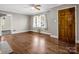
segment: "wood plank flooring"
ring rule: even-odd
[[[55,38],[53,38],[48,35],[38,33],[32,32],[25,32],[27,33],[22,33],[10,35],[1,36],[5,39],[4,40],[8,41],[9,44],[13,50],[13,54],[57,54],[64,53],[62,54],[67,53],[65,54],[69,53],[67,48],[64,46],[58,45],[58,40]]]

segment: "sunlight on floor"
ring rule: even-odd
[[[36,52],[37,54],[38,50],[40,54],[41,52],[44,53],[45,51],[45,39],[41,38],[41,39],[37,37],[34,37],[33,42],[33,48],[32,48],[34,52]]]

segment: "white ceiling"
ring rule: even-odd
[[[28,15],[32,15],[40,13],[45,12],[49,10],[54,7],[59,6],[59,4],[41,4],[41,8],[40,9],[42,10],[38,11],[34,9],[32,9],[32,4],[0,4],[0,10],[10,12],[18,13]]]

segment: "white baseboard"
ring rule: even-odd
[[[46,32],[39,32],[41,33],[50,35],[50,33]],[[33,30],[29,30],[29,31],[38,32],[38,31]]]
[[[50,35],[50,37],[57,38],[59,37],[51,34],[52,33],[44,32],[39,32],[41,33]],[[36,32],[38,31],[32,30],[28,30],[31,31]]]
[[[37,32],[39,31],[33,30],[29,30],[27,31]]]
[[[21,30],[19,31],[15,31],[11,33],[13,34],[25,32],[28,32],[30,30]]]
[[[79,40],[77,40],[77,43],[79,43]]]
[[[50,35],[50,37],[57,38],[59,37],[51,34],[52,33],[45,32],[41,32],[41,33]]]
[[[51,37],[58,38],[58,36],[52,35],[49,36]]]
[[[46,32],[39,32],[45,34],[50,35],[50,33]]]

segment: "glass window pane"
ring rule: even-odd
[[[46,17],[45,15],[40,15],[38,16],[34,16],[33,19],[33,27],[42,28],[47,28],[47,24]]]

